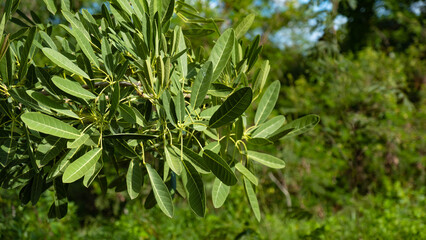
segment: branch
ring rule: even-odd
[[[292,205],[292,203],[290,195],[288,191],[282,183],[270,172],[269,171],[268,175],[270,179],[274,182],[285,196],[286,197],[287,207],[289,207],[289,209]]]

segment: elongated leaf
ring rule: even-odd
[[[212,116],[209,122],[209,126],[212,128],[217,128],[230,122],[242,115],[245,111],[250,105],[252,100],[252,92],[249,87],[245,87],[230,95],[226,100]]]
[[[143,181],[143,176],[141,167],[139,165],[140,160],[134,159],[130,162],[126,177],[127,186],[127,190],[129,195],[131,199],[135,199],[140,193],[142,189]]]
[[[96,163],[98,161],[102,154],[102,149],[100,148],[95,148],[90,151],[86,153],[82,156],[70,164],[66,169],[62,177],[63,184],[64,183],[71,183],[79,179],[85,175],[87,171],[89,171]]]
[[[220,75],[227,64],[232,53],[234,42],[235,35],[233,29],[228,29],[223,33],[217,41],[211,52],[211,54],[209,60],[212,62],[213,66],[213,73],[212,82],[219,78]]]
[[[206,172],[210,172],[210,170],[204,159],[201,156],[194,152],[190,149],[184,146],[183,149],[184,157],[185,159],[201,169]]]
[[[277,131],[285,122],[285,117],[281,115],[279,116],[277,116],[262,124],[252,133],[252,137],[255,138],[267,138]]]
[[[241,173],[249,180],[255,185],[257,186],[258,184],[258,180],[256,176],[248,169],[241,163],[240,162],[235,165],[235,168]]]
[[[40,197],[43,190],[43,181],[41,173],[39,173],[35,175],[32,182],[31,193],[31,201],[33,206],[37,203]]]
[[[207,61],[200,70],[197,75],[195,79],[192,87],[191,94],[190,103],[193,108],[194,109],[198,108],[203,102],[211,83],[213,70],[213,66],[211,61]]]
[[[35,155],[37,166],[41,167],[45,165],[60,154],[62,150],[66,147],[66,140],[62,138],[58,138],[50,136],[49,136],[42,142],[42,144],[37,147],[37,150]]]
[[[44,133],[62,138],[69,139],[75,139],[80,137],[80,133],[77,129],[55,118],[45,115],[41,113],[27,112],[22,115],[21,118],[22,120],[30,129]]]
[[[224,159],[217,154],[213,152],[210,150],[204,150],[203,155],[203,157],[213,174],[218,178],[225,184],[229,186],[234,185],[237,183],[237,179],[234,173]]]
[[[61,10],[70,11],[70,0],[61,0]]]
[[[256,94],[254,95],[256,95],[262,91],[267,79],[270,69],[269,60],[265,60],[262,65],[259,73],[254,84],[253,90]]]
[[[253,212],[257,220],[260,221],[261,217],[260,210],[258,202],[254,189],[249,180],[247,180],[244,176],[244,184],[246,192],[247,197]]]
[[[165,156],[166,160],[171,169],[178,175],[180,175],[182,171],[182,166],[180,154],[180,150],[172,146],[167,146],[164,148]]]
[[[230,190],[230,186],[229,186],[225,184],[217,178],[216,177],[213,184],[212,193],[212,201],[215,208],[220,208],[224,203],[226,199],[229,194]]]
[[[136,115],[132,108],[129,106],[125,104],[120,104],[119,107],[121,117],[127,122],[132,124],[136,123]]]
[[[49,218],[56,218],[60,219],[64,217],[67,214],[68,202],[66,189],[64,187],[62,182],[58,180],[54,180],[54,184],[53,184],[55,192],[54,202],[51,206],[48,214]]]
[[[115,151],[121,155],[131,158],[137,158],[139,157],[135,150],[131,147],[128,144],[124,139],[112,139],[113,141]]]
[[[183,94],[181,91],[179,91],[177,96],[173,99],[175,99],[174,101],[176,106],[175,109],[177,118],[179,123],[183,123],[185,118],[186,113],[185,110],[185,102]]]
[[[255,115],[255,124],[257,125],[263,123],[267,118],[270,114],[274,108],[279,95],[280,89],[280,83],[277,79],[269,86],[262,97]]]
[[[39,104],[38,102],[31,98],[23,88],[13,88],[15,89],[11,89],[9,92],[13,99],[22,104],[35,110],[46,113],[52,113],[49,108]]]
[[[284,137],[291,137],[299,135],[308,131],[315,127],[319,122],[320,121],[320,117],[316,115],[312,114],[300,118],[293,121],[285,125],[278,130],[273,135],[279,134],[280,132],[284,132],[288,130],[292,130]]]
[[[59,113],[73,118],[80,119],[80,117],[71,110],[67,108],[61,103],[39,92],[38,92],[31,90],[26,90],[27,94],[37,101],[38,103],[47,107]]]
[[[253,160],[271,168],[278,169],[284,168],[286,166],[285,165],[284,161],[280,159],[275,157],[268,154],[258,152],[249,150],[248,152],[247,150],[247,155],[250,160]]]
[[[56,8],[55,1],[53,0],[43,0],[45,3],[47,7],[47,8],[49,11],[50,12],[54,15],[55,15],[57,10]]]
[[[58,88],[67,93],[73,96],[83,99],[88,100],[96,98],[96,96],[89,91],[85,89],[77,82],[76,82],[66,79],[56,76],[52,77],[52,81]]]
[[[204,185],[201,177],[195,168],[188,162],[184,160],[184,166],[186,170],[186,174],[183,174],[183,180],[186,189],[188,193],[188,198],[191,209],[200,217],[204,217],[205,213],[205,206],[206,198],[205,194]]]
[[[155,198],[159,207],[168,217],[172,218],[174,214],[174,210],[171,196],[169,191],[167,187],[157,172],[150,164],[146,164],[146,168],[150,179]]]
[[[12,138],[7,138],[0,146],[0,165],[5,166],[11,162],[14,159],[17,148],[17,142],[16,140]]]
[[[101,46],[102,56],[104,63],[105,67],[107,71],[110,76],[113,76],[114,64],[114,60],[112,54],[110,43],[108,41],[106,37],[102,38],[102,44]]]
[[[72,24],[72,28],[71,32],[77,41],[77,42],[79,46],[83,52],[92,63],[98,68],[99,68],[99,63],[98,59],[93,50],[91,44],[91,40],[88,32],[83,28],[78,25]]]
[[[47,180],[48,179],[53,179],[63,174],[64,170],[67,168],[70,163],[70,159],[72,159],[77,153],[79,149],[72,149],[62,156],[60,160],[55,163],[52,168],[49,172]]]
[[[185,79],[187,75],[188,71],[187,60],[187,55],[186,51],[177,59],[178,63],[178,68],[180,71],[182,75],[182,78]],[[186,46],[184,36],[180,27],[176,27],[175,30],[176,32],[177,30],[177,47],[176,45],[177,52],[181,52],[185,50],[186,50]]]
[[[67,144],[67,148],[78,148],[86,142],[90,137],[88,134],[82,134],[82,135],[73,141],[71,142],[70,140]]]
[[[119,139],[135,139],[148,140],[157,138],[159,136],[153,135],[139,134],[127,133],[123,133],[121,134],[105,135],[101,136],[104,138]]]
[[[239,23],[235,29],[235,38],[238,39],[239,39],[245,35],[243,34],[247,34],[246,33],[250,28],[253,23],[255,18],[255,13],[254,15],[253,13],[248,15],[240,22]]]
[[[45,55],[54,63],[60,67],[73,73],[81,76],[88,79],[90,78],[85,72],[66,57],[57,51],[49,48],[43,48],[42,50]]]
[[[97,161],[96,164],[91,167],[90,170],[85,173],[83,180],[83,184],[87,189],[95,179],[102,169],[103,165],[103,161],[101,160],[99,161]]]
[[[118,81],[114,84],[111,96],[111,105],[109,113],[107,118],[108,120],[112,118],[115,114],[118,108],[120,100],[120,86]]]

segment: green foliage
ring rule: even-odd
[[[265,61],[255,75],[251,73],[260,52],[257,41],[252,42],[238,41],[253,23],[254,15],[248,15],[237,28],[237,34],[231,27],[220,34],[207,57],[192,45],[191,32],[195,23],[199,31],[205,31],[216,20],[203,18],[189,5],[180,1],[110,1],[110,11],[104,4],[100,15],[93,16],[87,11],[71,12],[69,1],[62,1],[59,9],[55,1],[45,0],[47,10],[66,20],[65,24],[40,23],[33,26],[21,24],[23,29],[9,41],[2,28],[2,38],[9,45],[1,62],[1,151],[2,156],[0,185],[6,189],[21,189],[20,198],[22,203],[36,203],[44,192],[53,190],[55,198],[47,216],[63,218],[67,212],[67,199],[73,197],[66,189],[74,183],[88,187],[96,182],[104,194],[107,187],[119,192],[126,190],[130,199],[145,198],[147,208],[157,205],[169,218],[174,215],[173,198],[181,196],[188,199],[189,205],[196,214],[203,217],[206,211],[205,179],[210,173],[226,186],[216,186],[215,207],[222,205],[231,186],[244,183],[248,199],[257,219],[261,216],[256,194],[251,182],[257,184],[257,177],[249,170],[256,161],[273,168],[284,168],[284,161],[264,153],[252,151],[247,143],[272,144],[268,137],[283,133],[279,129],[284,126],[285,133],[294,134],[316,124],[318,119],[297,122],[286,128],[283,115],[268,128],[266,121],[277,100],[280,84],[276,81],[265,91],[270,62]],[[256,125],[250,126],[250,118],[245,113],[255,99],[263,95],[256,119]],[[20,4],[18,0],[8,0],[6,10],[2,17],[2,27]],[[177,14],[187,24],[174,24],[173,13]],[[145,178],[149,179],[150,187],[144,186]],[[235,164],[239,170],[243,175],[235,174]],[[143,189],[152,188],[151,195]]]

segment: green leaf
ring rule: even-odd
[[[284,137],[291,137],[299,135],[308,131],[315,127],[319,122],[321,118],[317,115],[312,114],[300,118],[293,121],[285,125],[275,132],[274,135],[278,134],[285,131],[292,130]]]
[[[286,166],[285,165],[284,161],[271,155],[254,151],[248,150],[247,153],[248,158],[251,160],[253,160],[271,168],[278,169],[284,168]]]
[[[209,89],[212,78],[213,68],[212,62],[211,61],[207,61],[200,70],[197,75],[195,79],[192,87],[191,94],[190,103],[193,108],[194,109],[198,108],[203,102],[207,93]]]
[[[92,63],[94,63],[97,68],[99,68],[99,63],[98,59],[93,50],[91,45],[91,41],[89,33],[83,28],[79,25],[76,25],[71,22],[72,28],[71,32],[72,34],[75,38],[76,39],[79,46],[83,52]]]
[[[127,186],[127,190],[129,195],[131,199],[135,199],[140,193],[142,189],[143,181],[143,177],[142,170],[139,164],[140,160],[134,159],[130,162],[126,177]]]
[[[232,53],[233,48],[234,44],[234,30],[232,29],[228,29],[223,33],[217,41],[211,52],[211,54],[209,60],[212,62],[213,66],[213,73],[212,82],[219,78],[220,75],[227,64]]]
[[[105,67],[107,71],[110,76],[113,76],[114,64],[114,60],[112,54],[110,43],[108,41],[106,37],[103,37],[102,40],[101,50],[102,52],[102,56],[104,63]]]
[[[66,57],[57,51],[49,48],[43,48],[42,50],[45,55],[54,63],[60,67],[73,73],[81,76],[85,78],[90,79],[90,78],[85,72]]]
[[[210,150],[204,150],[203,155],[203,157],[213,174],[218,178],[225,184],[229,186],[234,185],[237,183],[237,179],[234,173],[224,159],[217,154],[213,152]]]
[[[206,172],[210,172],[210,170],[204,159],[201,156],[194,152],[190,149],[184,146],[183,147],[183,151],[185,160],[189,161],[197,167]]]
[[[213,184],[212,193],[212,201],[215,208],[220,208],[224,203],[226,199],[229,194],[230,190],[230,186],[229,186],[225,184],[217,178],[216,177]]]
[[[119,134],[105,135],[101,136],[104,138],[121,139],[135,139],[148,140],[158,138],[158,136],[156,135],[137,134],[130,133],[123,133]]]
[[[82,134],[82,135],[73,141],[71,142],[70,140],[67,144],[67,148],[78,148],[86,142],[90,137],[88,134]]]
[[[285,122],[285,117],[281,115],[279,116],[277,116],[262,124],[257,128],[256,129],[251,135],[254,138],[267,138],[277,131]]]
[[[257,76],[256,80],[254,84],[253,90],[256,94],[261,93],[266,82],[270,69],[269,60],[265,60],[267,61],[264,61]]]
[[[87,189],[95,179],[102,169],[103,165],[102,159],[101,161],[97,161],[96,164],[91,167],[85,174],[83,180],[83,184]]]
[[[77,129],[55,118],[45,115],[41,113],[27,112],[22,115],[21,118],[22,120],[30,129],[44,133],[62,138],[71,139],[75,139],[80,137],[80,133]]]
[[[31,201],[33,206],[37,203],[40,197],[43,190],[43,180],[42,175],[41,173],[37,173],[34,177],[32,182],[31,191]]]
[[[269,86],[263,95],[260,101],[255,117],[255,125],[258,125],[264,122],[273,110],[277,101],[280,92],[280,88],[281,86],[279,80],[276,80]]]
[[[71,183],[79,179],[85,175],[87,171],[88,171],[94,166],[101,156],[102,154],[102,149],[100,148],[95,148],[88,152],[87,152],[82,156],[70,164],[66,169],[62,177],[62,181],[65,183]]]
[[[79,149],[75,148],[77,149],[72,149],[62,156],[60,160],[55,163],[49,172],[48,179],[52,179],[57,177],[63,174],[64,170],[67,168],[70,163],[70,159],[74,157],[78,152]]]
[[[178,175],[180,175],[182,171],[182,166],[180,154],[180,150],[173,146],[172,146],[169,145],[164,148],[165,157],[168,164],[173,171]]]
[[[9,92],[13,99],[22,104],[28,107],[38,111],[47,113],[51,114],[52,113],[49,108],[39,104],[38,102],[31,98],[23,88],[14,88],[9,91]]]
[[[254,190],[253,187],[249,181],[244,176],[244,184],[246,192],[247,198],[249,202],[253,212],[257,220],[260,222],[261,217],[260,210],[257,198]]]
[[[172,218],[174,214],[174,210],[171,196],[169,191],[167,187],[157,172],[150,164],[146,164],[146,167],[151,183],[155,198],[160,208],[168,217]]]
[[[16,140],[12,138],[7,138],[0,146],[0,165],[4,167],[5,166],[10,163],[14,159],[16,151],[17,151],[17,142]]]
[[[66,140],[62,138],[58,138],[51,136],[47,136],[37,148],[37,150],[35,156],[37,165],[40,167],[44,166],[60,154],[62,150],[66,147]]]
[[[111,104],[110,111],[109,111],[107,119],[110,120],[115,114],[117,110],[120,100],[120,86],[118,81],[116,82],[115,82],[112,90],[111,99]]]
[[[68,0],[61,0],[61,10],[70,11],[70,1]]]
[[[136,115],[132,108],[129,106],[125,104],[119,104],[119,108],[121,117],[123,117],[124,120],[129,123],[134,124],[136,123]]]
[[[240,162],[235,165],[235,168],[241,173],[249,180],[255,185],[257,186],[258,184],[258,180],[256,176],[248,169],[241,163]]]
[[[212,128],[217,128],[230,122],[242,115],[245,111],[250,105],[252,100],[252,92],[250,87],[244,87],[234,93],[226,99],[226,100],[212,116],[209,122],[209,126]]]
[[[80,119],[80,117],[71,110],[67,108],[62,104],[64,103],[58,102],[58,101],[39,92],[37,92],[33,90],[26,90],[27,94],[37,101],[38,103],[47,107],[57,112],[66,116],[71,117],[76,119]]]
[[[186,170],[186,174],[183,174],[183,181],[185,185],[186,189],[188,193],[188,198],[191,209],[200,217],[204,217],[205,213],[205,206],[206,198],[205,194],[204,185],[201,177],[195,168],[188,162],[184,160],[184,166]]]
[[[94,99],[97,97],[89,91],[85,89],[77,82],[76,82],[56,76],[55,76],[53,77],[52,78],[52,82],[60,89],[70,95],[86,100]]]
[[[185,119],[186,112],[185,111],[185,100],[182,92],[180,90],[177,95],[174,99],[175,105],[176,105],[175,108],[177,119],[179,123],[183,123]]]
[[[252,14],[247,15],[242,21],[238,23],[237,27],[235,29],[235,38],[238,39],[239,39],[245,35],[248,30],[249,30],[253,23],[255,19],[255,14],[252,13]]]
[[[57,10],[56,8],[55,1],[53,0],[43,0],[46,5],[47,8],[49,12],[50,12],[54,15],[55,15]]]
[[[131,158],[139,158],[139,156],[133,148],[129,146],[127,142],[122,139],[113,139],[114,148],[120,155]]]
[[[54,186],[55,193],[54,202],[51,206],[48,214],[49,218],[53,218],[55,217],[59,219],[63,218],[67,213],[68,204],[67,193],[66,189],[64,187],[62,182],[58,180],[54,180],[53,186]]]
[[[185,52],[177,59],[178,63],[178,68],[181,72],[183,80],[184,79],[186,78],[188,70],[187,61],[187,53]],[[175,30],[177,30],[177,44],[176,48],[178,52],[184,51],[187,48],[185,42],[184,36],[180,27],[175,28]]]

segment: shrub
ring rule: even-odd
[[[285,125],[284,115],[267,120],[279,96],[280,84],[277,80],[266,87],[269,63],[265,60],[259,69],[252,74],[259,53],[258,38],[250,44],[240,40],[255,19],[253,15],[246,16],[235,28],[220,33],[214,20],[201,17],[192,7],[182,1],[137,1],[111,0],[109,8],[103,4],[101,14],[93,15],[85,10],[75,13],[71,12],[68,0],[62,0],[58,7],[53,0],[46,0],[46,8],[58,19],[65,19],[67,24],[42,23],[34,12],[31,19],[17,10],[20,0],[7,0],[0,26],[1,60],[0,78],[1,108],[1,140],[0,185],[6,189],[20,188],[19,198],[23,204],[37,203],[42,193],[49,189],[54,191],[55,199],[49,211],[49,217],[63,218],[67,212],[68,187],[74,182],[89,187],[95,180],[104,193],[109,187],[118,192],[126,190],[130,199],[145,197],[144,207],[150,208],[156,205],[170,218],[174,212],[172,197],[179,196],[186,198],[195,214],[205,216],[206,201],[203,174],[215,175],[212,195],[214,207],[220,207],[226,199],[231,187],[239,182],[244,185],[247,197],[257,219],[261,217],[254,186],[259,182],[251,170],[254,164],[259,163],[272,168],[284,168],[284,162],[276,157],[257,151],[258,146],[271,144],[284,136],[295,136],[318,124],[319,118],[315,115],[309,115]],[[191,46],[196,35],[220,34],[207,57],[202,47]],[[4,27],[16,10],[20,18],[11,19],[23,27],[13,34],[5,33]],[[244,113],[256,99],[260,99],[253,123]],[[145,180],[150,183],[151,189],[143,187]],[[174,12],[182,21],[177,21]]]

